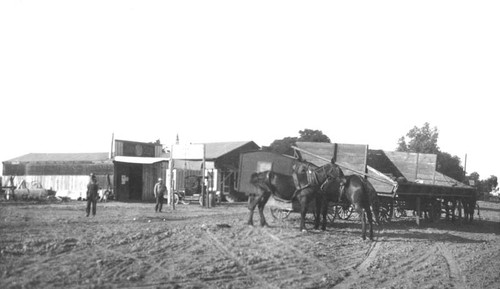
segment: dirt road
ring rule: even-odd
[[[267,208],[266,213],[270,227],[266,228],[246,226],[247,210],[244,204],[228,204],[206,209],[194,204],[177,206],[175,212],[168,208],[162,213],[154,213],[154,204],[109,202],[98,204],[97,218],[85,217],[85,203],[75,201],[63,203],[22,203],[0,202],[0,288],[7,288],[198,288],[498,288],[500,284],[500,204],[481,203],[481,219],[472,224],[444,221],[417,227],[412,219],[400,219],[376,228],[375,242],[361,240],[359,220],[337,221],[324,232],[310,230],[306,234],[298,231],[298,214],[293,213],[284,221],[273,220]],[[254,219],[258,225],[258,214]]]

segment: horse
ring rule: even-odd
[[[377,195],[375,190],[371,184],[358,175],[351,175],[347,176],[341,177],[340,184],[340,192],[339,201],[346,199],[349,203],[353,205],[355,210],[359,214],[362,225],[362,237],[364,241],[366,238],[366,217],[368,220],[370,229],[369,236],[370,240],[373,240],[373,219],[371,207],[373,207],[373,211],[377,224],[379,221],[379,215],[380,207]]]
[[[248,220],[248,225],[253,225],[253,212],[258,205],[261,223],[261,226],[267,226],[263,211],[264,207],[271,195],[279,199],[291,202],[296,198],[299,202],[300,206],[301,220],[299,229],[305,232],[305,217],[307,213],[307,206],[312,200],[316,200],[315,225],[316,230],[319,226],[319,216],[323,197],[318,195],[322,185],[333,179],[338,179],[339,168],[333,164],[328,164],[322,167],[318,167],[310,163],[299,161],[293,167],[293,171],[292,176],[285,175],[269,171],[254,173],[251,175],[250,182],[255,188],[255,192],[249,195],[248,208],[250,212]]]
[[[252,173],[250,179],[250,183],[255,187],[255,191],[249,194],[248,202],[249,216],[247,224],[253,226],[253,214],[256,206],[258,206],[261,226],[268,226],[263,213],[264,208],[271,195],[286,200],[291,200],[295,191],[295,185],[292,176],[285,175],[270,171],[265,171]]]
[[[475,195],[474,197],[468,198],[462,198],[461,200],[463,207],[464,213],[464,217],[466,221],[471,222],[473,221],[474,209],[475,211],[476,204],[476,200]]]
[[[319,229],[320,219],[321,212],[323,216],[322,230],[326,230],[327,213],[329,200],[333,200],[332,195],[338,194],[340,176],[343,176],[341,169],[336,165],[332,163],[328,163],[320,167],[318,167],[310,163],[302,161],[295,164],[293,168],[293,175],[297,190],[292,198],[292,199],[297,198],[300,204],[301,220],[299,229],[305,232],[305,217],[307,213],[308,204],[314,199],[316,203],[315,220],[314,229]]]

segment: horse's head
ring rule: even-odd
[[[309,163],[301,162],[296,162],[292,167],[293,171],[293,175],[296,187],[301,187],[305,186],[309,184],[308,178],[308,174],[310,174],[310,170],[311,166]]]

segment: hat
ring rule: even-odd
[[[158,181],[162,181],[162,178],[158,178]]]

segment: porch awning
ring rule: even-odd
[[[117,156],[115,157],[114,158],[114,162],[128,163],[139,164],[152,164],[164,161],[169,161],[169,159],[168,158],[150,157],[139,157],[121,156]]]

